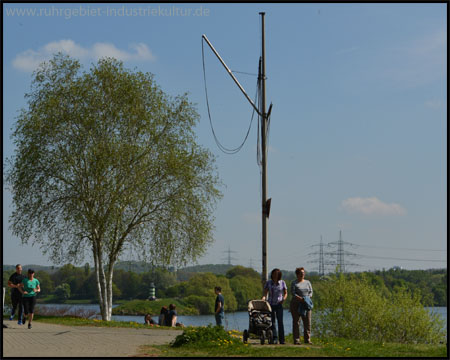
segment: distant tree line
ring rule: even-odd
[[[113,295],[114,300],[148,299],[152,284],[156,287],[156,298],[179,298],[196,307],[201,314],[208,314],[213,312],[214,300],[214,286],[221,286],[226,300],[225,305],[225,311],[232,311],[246,310],[248,300],[260,298],[262,294],[260,274],[252,269],[241,266],[219,265],[202,265],[201,268],[192,267],[171,271],[165,268],[137,266],[123,262],[118,265],[114,272]],[[356,280],[364,278],[386,296],[398,288],[403,287],[416,294],[424,306],[447,306],[447,269],[413,270],[391,269],[382,271],[350,273],[343,275],[347,278]],[[96,286],[95,274],[88,263],[80,267],[69,264],[53,269],[50,273],[43,270],[37,271],[36,276],[41,284],[41,291],[40,298],[50,302],[62,302],[66,300],[84,300],[88,299],[94,302],[98,301]],[[323,291],[324,283],[329,280],[330,276],[321,277],[316,273],[310,272],[307,277],[313,284],[315,301],[320,301]],[[287,283],[289,296],[285,304],[287,308],[290,298],[290,284],[295,278],[293,271],[282,270],[284,279]],[[3,270],[3,283],[7,290],[5,298],[6,303],[10,302],[9,289],[6,284],[14,269]],[[131,268],[139,268],[139,272],[130,271]],[[210,270],[203,273],[199,270]]]

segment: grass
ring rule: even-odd
[[[185,304],[182,300],[178,299],[170,298],[164,298],[166,299],[155,300],[157,301],[140,300],[136,300],[128,301],[112,309],[112,315],[141,315],[143,316],[148,313],[152,315],[159,315],[162,306],[168,306],[172,303],[176,305],[176,310],[179,315],[198,315],[198,310],[192,306]]]
[[[149,355],[156,355],[160,357],[254,357],[329,357],[405,357],[409,358],[414,357],[428,357],[447,358],[447,350],[446,345],[429,345],[425,344],[411,345],[392,343],[379,343],[373,342],[342,339],[332,339],[324,340],[314,339],[314,344],[309,346],[305,345],[295,346],[291,342],[284,345],[265,345],[261,346],[258,342],[246,345],[244,344],[222,345],[198,346],[193,345],[176,348],[166,345],[160,345],[148,347],[141,347],[141,353]]]

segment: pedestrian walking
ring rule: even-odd
[[[293,280],[291,287],[292,293],[292,299],[290,305],[290,309],[293,320],[293,332],[294,344],[300,345],[300,337],[299,333],[300,319],[303,321],[304,341],[307,344],[312,344],[310,339],[311,327],[311,313],[312,305],[311,298],[313,294],[313,290],[310,281],[304,279],[305,275],[305,269],[301,267],[295,270],[295,272],[297,279]]]
[[[29,269],[27,273],[28,277],[24,278],[22,282],[23,286],[19,287],[19,291],[23,294],[23,303],[25,316],[28,316],[28,329],[32,328],[31,324],[33,319],[34,313],[34,308],[36,304],[36,296],[39,291],[40,293],[40,284],[39,280],[34,277],[35,273],[34,269]]]
[[[23,301],[22,294],[18,288],[22,286],[22,280],[26,277],[22,273],[22,266],[19,264],[16,265],[16,270],[10,277],[8,281],[8,285],[11,289],[11,299],[12,305],[11,314],[9,320],[13,321],[16,309],[18,309],[18,324],[20,325],[24,324],[23,313]]]
[[[276,268],[271,271],[271,279],[266,282],[264,288],[264,295],[261,299],[266,300],[267,298],[272,310],[271,312],[273,340],[274,344],[278,344],[278,338],[280,344],[285,344],[285,340],[283,318],[283,304],[287,297],[287,287],[285,281],[281,280],[282,274],[281,269]],[[278,325],[278,333],[275,325],[276,321]]]

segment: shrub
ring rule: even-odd
[[[238,275],[230,279],[230,286],[235,296],[237,303],[237,309],[247,311],[248,300],[260,299],[262,295],[262,289],[260,281],[255,281],[255,279],[248,278]]]
[[[61,301],[66,300],[70,298],[71,293],[71,289],[69,285],[70,284],[64,283],[58,286],[57,286],[54,292],[54,294],[60,302]]]
[[[204,347],[205,346],[238,345],[236,346],[243,345],[240,334],[240,332],[234,331],[226,331],[220,326],[213,326],[209,325],[206,327],[186,328],[180,336],[179,334],[171,344],[172,347],[178,347],[188,345],[192,345]]]
[[[321,337],[339,337],[360,340],[367,340],[409,343],[438,343],[446,338],[442,320],[435,314],[430,315],[420,302],[420,293],[413,294],[402,287],[394,289],[388,297],[382,296],[379,288],[370,284],[364,276],[360,279],[351,278],[347,279],[342,275],[325,282],[321,288],[320,301],[316,305],[318,319],[315,331]]]
[[[188,297],[184,298],[184,300],[187,304],[191,305],[196,308],[199,312],[200,315],[206,315],[214,313],[215,298],[211,296],[205,296],[189,295]]]

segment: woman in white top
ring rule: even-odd
[[[292,294],[292,299],[290,305],[290,309],[293,320],[293,332],[294,344],[300,345],[300,337],[299,333],[300,319],[303,321],[304,337],[304,342],[307,344],[312,344],[310,339],[311,325],[311,309],[307,310],[305,315],[301,315],[299,312],[299,307],[300,303],[304,303],[304,297],[309,296],[307,297],[311,298],[313,294],[313,290],[310,281],[304,279],[305,275],[305,269],[302,267],[295,269],[295,272],[297,279],[293,281],[291,286]]]

